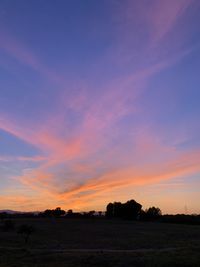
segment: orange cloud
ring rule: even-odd
[[[78,96],[74,95],[68,99],[66,92],[62,93],[65,98],[60,100],[62,106],[57,108],[58,112],[44,119],[43,123],[31,127],[26,123],[7,116],[1,116],[0,123],[0,128],[22,140],[39,148],[43,156],[27,157],[1,157],[0,160],[8,161],[13,160],[40,162],[39,167],[29,170],[22,170],[22,175],[15,178],[18,182],[40,196],[41,203],[33,197],[31,201],[35,201],[34,207],[60,203],[64,205],[72,204],[77,207],[82,207],[97,198],[122,187],[134,187],[191,174],[199,171],[199,161],[200,151],[181,152],[176,150],[175,146],[167,146],[160,141],[155,133],[151,135],[148,131],[144,134],[138,134],[128,137],[135,140],[129,140],[128,151],[124,148],[126,141],[119,145],[115,144],[110,146],[115,136],[115,127],[118,121],[129,114],[137,114],[136,100],[141,91],[146,90],[150,78],[162,70],[174,64],[190,53],[193,48],[178,51],[163,56],[165,50],[162,46],[158,47],[173,29],[178,21],[193,1],[184,1],[171,0],[164,3],[154,0],[147,14],[142,6],[141,18],[145,20],[147,27],[149,42],[143,42],[142,52],[143,58],[138,66],[127,74],[115,77],[107,83],[102,94],[99,86],[96,99],[89,99],[89,93],[83,93]],[[10,36],[2,34],[0,47],[20,62],[30,67],[41,74],[49,80],[65,86],[65,79],[47,67],[25,46]],[[80,123],[74,127],[66,123],[67,108],[79,115]],[[132,45],[122,42],[121,30],[119,36],[122,51],[127,51],[128,60],[133,60],[132,53]],[[114,52],[109,51],[109,59],[117,60],[121,63],[126,61],[124,53],[116,58],[117,46]],[[59,165],[69,171],[64,178],[60,178],[57,169]],[[15,201],[24,205],[28,197],[20,199],[17,195]],[[73,179],[77,175],[85,177],[80,181]],[[7,197],[7,201],[13,205],[13,197]],[[129,21],[134,19],[130,8],[131,16],[128,16]],[[151,165],[145,162],[151,160]],[[43,201],[46,197],[51,199]],[[132,6],[131,0],[128,7]],[[130,29],[133,25],[130,21]],[[133,42],[134,36],[129,42]],[[101,203],[105,201],[97,199]],[[136,160],[138,156],[140,163]],[[132,100],[130,105],[127,103]]]
[[[77,196],[84,204],[85,198],[94,198],[99,195],[103,195],[106,191],[110,192],[114,191],[118,188],[128,187],[133,186],[139,186],[156,183],[161,181],[190,175],[200,171],[200,151],[192,151],[189,153],[182,154],[173,160],[168,162],[157,165],[144,165],[143,168],[131,168],[121,169],[113,171],[106,173],[100,177],[95,177],[84,184],[62,194],[64,198],[69,199]],[[83,195],[85,191],[87,194]]]

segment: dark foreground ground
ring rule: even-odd
[[[33,225],[36,230],[32,235],[27,245],[22,237],[16,230],[9,232],[0,231],[0,267],[57,267],[94,267],[112,267],[155,266],[178,266],[182,267],[189,266],[200,266],[200,226],[182,225],[159,223],[122,221],[118,220],[92,219],[40,219],[15,219],[16,227],[24,223]]]

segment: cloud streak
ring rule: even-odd
[[[58,74],[48,67],[29,49],[23,44],[4,32],[0,38],[0,48],[20,63],[42,75],[49,82],[60,88],[54,107],[48,109],[44,114],[49,114],[36,122],[20,119],[2,112],[0,120],[0,129],[37,148],[40,154],[32,157],[22,156],[0,156],[0,162],[19,162],[25,164],[20,176],[12,177],[22,188],[32,192],[35,196],[16,197],[17,205],[23,207],[30,205],[31,209],[46,207],[55,203],[67,206],[70,204],[79,209],[91,203],[98,205],[105,205],[104,197],[110,192],[114,192],[120,188],[132,188],[169,179],[190,175],[200,171],[200,150],[188,150],[180,151],[175,144],[167,145],[164,140],[165,136],[159,136],[157,129],[151,130],[151,121],[147,122],[141,116],[146,107],[140,106],[140,101],[147,91],[151,90],[151,79],[157,77],[159,73],[165,71],[182,60],[193,52],[195,45],[184,48],[184,35],[178,35],[177,40],[178,45],[174,45],[173,31],[180,28],[179,23],[196,1],[164,1],[164,4],[156,0],[149,6],[143,1],[136,3],[129,1],[120,4],[120,8],[113,16],[115,22],[113,27],[116,42],[112,42],[112,47],[105,52],[102,58],[97,61],[93,71],[89,66],[88,76],[82,81],[78,80],[79,85],[83,90],[76,90],[74,94],[68,87],[75,88],[62,75]],[[98,82],[98,71],[105,74],[110,65],[115,69],[108,78],[101,77],[103,83]],[[9,202],[13,206],[13,196],[2,196],[3,203]],[[41,207],[37,198],[42,201],[48,196],[52,199],[45,201]],[[27,164],[37,163],[36,167],[31,166],[27,171]],[[135,8],[138,12],[137,16],[131,15]],[[137,48],[137,37],[142,46]],[[93,77],[97,78],[93,85],[91,81]],[[131,28],[136,30],[132,35]],[[141,29],[135,29],[140,25]]]

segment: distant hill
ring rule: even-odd
[[[0,213],[4,213],[4,212],[11,215],[18,214],[31,214],[38,215],[39,213],[39,211],[18,211],[7,209],[2,209],[4,210],[0,210]]]
[[[17,211],[6,209],[2,210],[0,210],[0,213],[4,213],[3,212],[10,214],[14,214],[18,213],[18,214],[22,213],[26,213],[24,212]]]

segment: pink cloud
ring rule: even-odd
[[[62,125],[62,117],[60,120],[60,113],[62,115],[62,111],[51,120],[47,120],[48,123],[41,125],[33,126],[30,128],[23,124],[17,124],[7,118],[2,118],[0,122],[0,128],[37,147],[46,155],[44,163],[42,161],[42,157],[33,159],[40,161],[41,158],[41,164],[38,169],[33,170],[18,178],[19,181],[37,191],[43,189],[52,191],[55,185],[54,182],[55,177],[50,174],[48,169],[54,167],[59,164],[67,162],[70,160],[77,160],[91,157],[93,153],[97,152],[108,143],[110,139],[104,139],[106,134],[116,123],[120,119],[131,112],[133,112],[132,108],[129,108],[126,104],[127,99],[132,95],[133,99],[133,92],[137,90],[138,86],[141,86],[140,81],[146,81],[160,70],[172,64],[174,60],[167,60],[148,68],[140,70],[136,73],[120,79],[120,81],[112,82],[105,94],[99,98],[98,104],[94,103],[94,104],[89,103],[88,107],[82,115],[83,117],[81,124],[71,137],[61,136],[60,133],[55,131],[54,123]],[[141,154],[149,149],[149,154],[155,147],[156,143],[150,144],[149,140],[145,141],[137,140],[137,144]],[[107,176],[108,181],[107,186],[121,186],[124,184],[124,180],[116,182],[109,182],[110,176]],[[134,84],[133,90],[131,87],[131,95],[129,95],[129,85]],[[128,88],[127,94],[123,93],[124,88]],[[65,126],[64,123],[62,128],[58,130],[62,132]],[[21,160],[27,160],[27,158],[21,156]],[[178,55],[177,60],[182,57]],[[91,186],[88,190],[93,190]]]
[[[62,84],[66,82],[65,81],[62,76],[59,75],[54,71],[44,65],[39,58],[22,43],[8,33],[4,31],[0,30],[0,49],[2,49],[11,56],[16,59],[21,63],[29,67],[38,72],[48,79],[50,81],[51,81]]]
[[[153,42],[155,43],[159,42],[171,32],[175,27],[177,22],[179,21],[186,11],[194,2],[193,0],[174,0],[164,1],[154,0],[151,4],[149,9],[144,8],[143,12],[145,13],[145,17],[147,18],[147,23],[151,25],[151,33]]]
[[[129,114],[137,114],[137,109],[134,105],[142,90],[146,90],[150,78],[166,68],[171,66],[190,53],[191,49],[182,50],[174,56],[173,52],[163,58],[163,49],[160,45],[166,37],[170,46],[170,40],[169,35],[178,21],[193,1],[169,1],[153,1],[147,12],[143,8],[143,4],[139,7],[140,15],[137,19],[142,22],[143,27],[147,27],[148,35],[148,42],[144,42],[140,52],[143,56],[139,65],[130,70],[128,74],[113,78],[106,86],[102,93],[97,94],[97,98],[89,98],[88,92],[91,88],[86,87],[87,81],[82,85],[85,89],[79,96],[73,95],[68,99],[65,91],[62,95],[61,106],[57,108],[59,112],[44,119],[43,124],[30,126],[11,117],[2,117],[0,121],[0,128],[17,137],[39,148],[45,157],[39,156],[31,158],[20,157],[16,160],[25,161],[37,161],[41,163],[39,167],[30,171],[24,170],[20,177],[15,177],[17,181],[36,192],[45,196],[51,196],[54,203],[72,203],[78,207],[83,206],[95,197],[102,196],[106,193],[124,187],[139,186],[193,173],[199,171],[199,150],[181,154],[174,148],[163,144],[156,135],[152,136],[148,131],[142,135],[133,136],[134,142],[129,145],[136,151],[128,154],[120,143],[119,148],[108,146],[114,136],[114,128],[119,120]],[[52,81],[64,84],[64,79],[47,67],[29,50],[24,45],[7,35],[2,35],[0,47],[17,60],[37,71]],[[80,181],[72,183],[68,187],[68,182],[63,182],[56,187],[56,183],[59,182],[59,174],[51,173],[52,168],[56,168],[59,164],[69,164],[73,170],[71,181],[74,174],[90,175],[80,185]],[[122,50],[127,52],[128,60],[133,61],[131,44],[127,50],[128,43],[121,41],[124,35],[119,30],[119,43],[109,57],[121,63],[127,62],[123,53],[116,57],[118,46],[122,45]],[[67,109],[77,112],[81,119],[79,125],[71,126],[67,122]],[[143,162],[146,158],[156,154],[157,165],[154,161],[150,166]],[[129,22],[131,28],[133,18],[131,8],[129,14]],[[141,160],[141,165],[133,164],[137,155]],[[111,152],[105,151],[106,155],[98,154],[106,146]],[[157,160],[162,155],[166,156],[166,162]],[[106,166],[106,170],[99,174],[102,165]],[[89,163],[81,165],[80,160],[85,160]],[[118,156],[121,160],[120,165],[116,164]],[[149,59],[148,53],[152,56],[153,60]],[[24,200],[17,199],[23,204]],[[159,46],[155,52],[155,45]],[[131,105],[127,104],[131,98]],[[116,166],[114,172],[112,164]],[[14,158],[8,156],[7,160]],[[96,165],[98,160],[102,163]],[[108,132],[112,129],[112,135]],[[46,200],[46,204],[51,203]],[[107,165],[110,159],[111,163]],[[92,167],[88,167],[90,163]]]
[[[106,173],[99,178],[96,177],[92,179],[87,181],[84,185],[78,186],[72,190],[63,194],[63,198],[70,199],[79,196],[80,201],[86,198],[94,198],[98,195],[102,195],[106,192],[111,192],[116,190],[117,188],[141,186],[157,183],[161,181],[189,175],[193,174],[200,171],[200,160],[199,162],[200,155],[200,151],[192,151],[183,155],[180,155],[176,158],[170,161],[156,165],[152,166],[144,165],[142,169],[135,168],[121,169],[113,171]],[[90,194],[83,195],[80,193],[88,192],[90,191]]]

